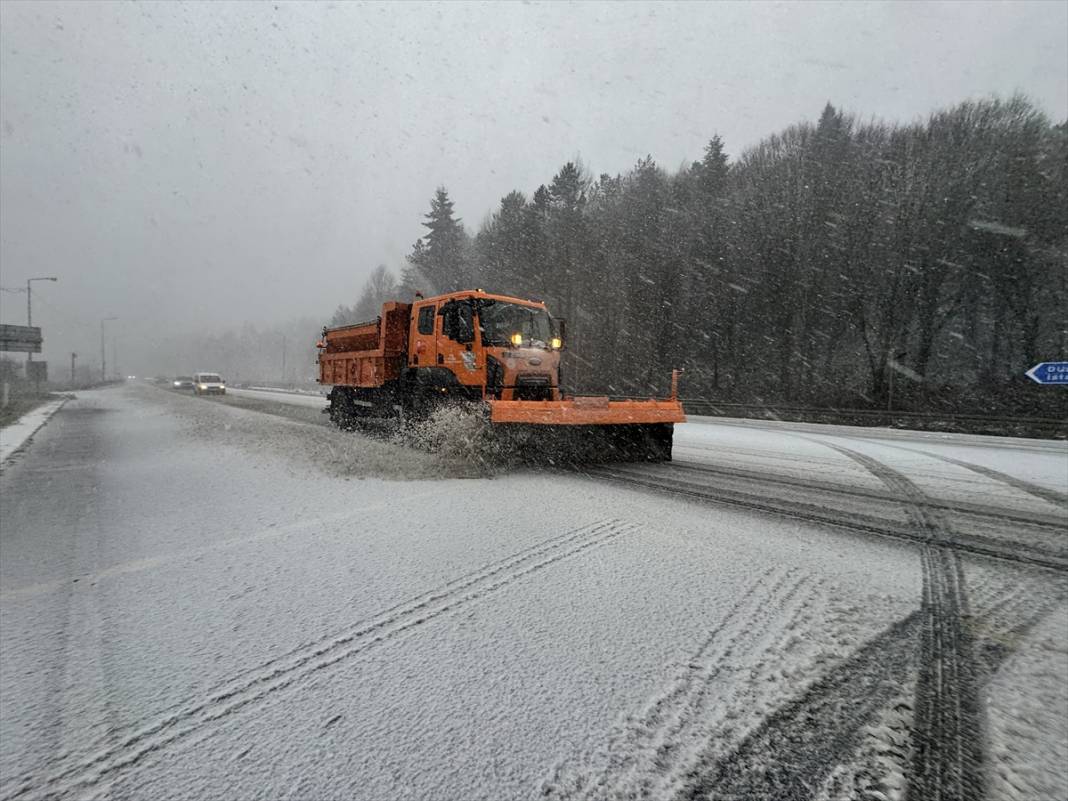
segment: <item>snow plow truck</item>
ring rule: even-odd
[[[523,432],[515,441],[568,450],[568,445],[582,444],[569,452],[587,454],[581,459],[670,461],[674,424],[686,421],[677,393],[677,371],[673,372],[670,399],[611,400],[607,397],[565,397],[560,388],[560,362],[565,343],[565,321],[552,318],[543,302],[469,290],[424,298],[417,295],[412,303],[386,302],[374,321],[324,329],[318,344],[319,383],[331,387],[327,412],[338,427],[355,429],[370,418],[424,419],[444,405],[464,404],[485,414],[494,431]]]

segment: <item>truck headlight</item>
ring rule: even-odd
[[[550,341],[550,345],[553,350],[557,350],[561,349],[562,345],[562,340],[558,337],[553,337]]]
[[[523,335],[517,332],[511,335],[510,340],[512,345],[516,347],[521,347],[523,340]]]

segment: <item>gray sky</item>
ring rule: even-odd
[[[325,318],[339,302],[351,303],[376,262],[401,267],[437,184],[446,185],[471,232],[510,189],[530,192],[578,155],[592,172],[622,172],[647,153],[670,170],[700,156],[705,142],[718,131],[732,155],[799,119],[816,119],[826,100],[861,115],[908,121],[967,98],[1023,90],[1057,121],[1068,117],[1068,3],[779,3],[475,4],[6,2],[0,3],[0,284],[19,288],[29,276],[58,274],[58,284],[35,284],[35,322],[44,326],[46,356],[59,369],[71,349],[95,354],[101,316],[117,315],[126,369],[149,370],[152,343],[169,334],[268,323],[305,315]],[[3,322],[25,324],[25,296],[3,292],[0,299]]]

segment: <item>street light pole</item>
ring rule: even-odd
[[[27,298],[27,326],[32,328],[32,293],[31,282],[36,281],[50,281],[55,282],[59,279],[56,277],[35,277],[27,279],[27,286],[26,290]],[[32,362],[32,352],[27,352],[27,363]],[[28,380],[29,375],[25,376]],[[30,371],[27,368],[27,373]]]
[[[105,322],[120,319],[113,316],[111,317],[102,318],[100,322],[101,330],[101,338],[100,342],[101,348],[102,376],[102,381],[106,381],[106,358],[105,335]]]

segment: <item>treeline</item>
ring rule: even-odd
[[[543,300],[570,325],[565,384],[577,391],[630,395],[663,392],[672,366],[685,368],[684,395],[750,403],[885,406],[892,391],[896,408],[1064,414],[1066,401],[1056,388],[1033,387],[1022,373],[1037,361],[1068,357],[1068,127],[1052,123],[1024,97],[965,102],[909,126],[859,120],[828,104],[816,124],[801,123],[770,137],[731,161],[720,138],[712,137],[701,160],[673,173],[645,157],[624,175],[591,177],[579,164],[568,163],[529,197],[513,190],[473,237],[466,232],[443,188],[438,191],[397,286],[383,267],[369,283],[357,316],[372,317],[383,298],[474,287]],[[356,310],[341,308],[334,322],[342,322]]]

